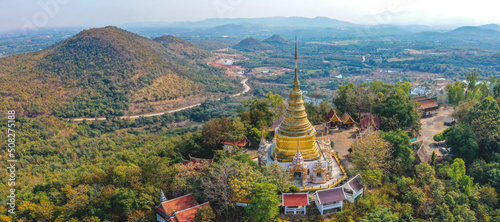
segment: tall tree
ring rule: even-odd
[[[402,90],[403,89],[398,88],[382,101],[376,108],[377,112],[384,120],[384,122],[392,121],[394,125],[385,124],[381,126],[385,130],[408,129],[417,132],[420,130],[421,123],[420,122],[420,115],[417,111],[414,102],[410,100],[408,94]]]
[[[446,135],[446,146],[450,148],[452,153],[456,156],[464,159],[469,163],[476,159],[479,155],[479,149],[478,145],[475,141],[475,136],[473,131],[469,124],[456,124]]]
[[[361,174],[366,183],[377,186],[381,185],[381,181],[384,171],[388,169],[390,164],[388,160],[391,154],[390,144],[381,137],[379,132],[369,132],[361,138],[353,142],[351,146],[353,150],[351,156],[354,167],[354,171]]]
[[[469,72],[466,74],[467,90],[471,93],[475,93],[477,88],[476,87],[477,84],[479,80],[479,75],[476,70]]]
[[[466,170],[465,163],[462,159],[458,158],[456,158],[448,171],[448,175],[452,180],[457,188],[461,190],[464,193],[468,195],[471,188],[472,188],[473,184],[473,178],[467,175],[466,174]]]
[[[248,217],[253,219],[258,222],[265,222],[272,221],[279,213],[279,198],[277,193],[277,189],[276,185],[269,183],[264,182],[255,184],[251,191],[251,204],[247,207],[245,209]]]
[[[392,148],[392,153],[393,171],[401,173],[407,169],[413,166],[413,162],[415,158],[412,150],[410,147],[410,138],[406,132],[400,129],[396,130],[397,131],[381,132],[382,136],[385,140],[391,144]]]
[[[500,151],[500,108],[495,100],[491,97],[487,97],[480,102],[475,104],[467,113],[466,123],[470,124],[471,127],[476,137],[476,140],[481,150],[482,153],[485,157],[493,151],[498,152]]]
[[[448,84],[445,89],[445,90],[447,94],[449,103],[455,107],[459,105],[461,101],[465,98],[465,92],[466,84],[463,82],[458,82],[458,81],[453,84],[454,85]]]

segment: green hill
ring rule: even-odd
[[[156,41],[113,27],[85,30],[72,37],[41,51],[4,57],[0,59],[0,81],[7,86],[0,89],[0,110],[15,109],[28,116],[33,116],[53,114],[63,117],[88,117],[133,114],[150,112],[179,105],[187,98],[191,101],[196,97],[201,100],[208,93],[225,93],[238,91],[237,81],[225,80],[222,71],[192,59],[206,58],[211,54],[188,42],[174,37],[159,37]]]
[[[261,51],[270,49],[271,47],[270,45],[263,42],[259,40],[252,37],[250,37],[241,41],[237,44],[232,47],[232,48],[245,51]]]
[[[206,58],[210,56],[210,53],[202,49],[198,46],[192,43],[180,38],[175,37],[170,35],[165,35],[167,36],[162,36],[154,39],[154,41],[159,43],[166,48],[167,48],[173,51],[178,54],[190,59],[202,59]]]
[[[292,45],[293,43],[293,42],[277,34],[275,34],[270,37],[262,41],[262,42],[267,44],[281,46],[285,46]]]

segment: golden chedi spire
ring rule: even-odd
[[[298,59],[297,52],[297,42],[295,38],[295,72],[292,92],[290,94],[288,106],[286,109],[285,118],[276,131],[276,146],[272,156],[279,161],[292,161],[297,151],[295,143],[300,141],[301,146],[298,148],[303,157],[303,159],[307,161],[320,159],[320,155],[316,143],[316,131],[307,118],[307,113],[306,113],[302,96],[302,92],[300,89],[300,83],[298,79],[297,60]]]

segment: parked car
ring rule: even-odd
[[[444,122],[444,125],[447,126],[454,126],[456,122],[457,121],[452,121],[450,122]]]
[[[446,148],[442,147],[440,147],[439,150],[442,154],[447,154],[448,152]]]
[[[451,149],[449,148],[444,147],[440,147],[439,150],[442,154],[448,154],[453,155],[451,153]]]

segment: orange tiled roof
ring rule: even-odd
[[[175,217],[171,217],[168,221],[169,222],[179,222],[179,220],[174,216]]]
[[[198,204],[193,195],[194,194],[189,194],[184,196],[183,196],[173,199],[167,201],[160,204],[158,208],[161,212],[169,216],[172,216],[175,212],[189,208],[199,205]]]
[[[431,99],[427,99],[425,100],[415,101],[421,104],[420,108],[424,109],[427,108],[431,108],[436,107],[438,106],[436,97]]]
[[[413,101],[417,101],[426,99],[426,97],[424,96],[416,96],[418,97],[413,97],[412,99]]]
[[[175,212],[176,217],[179,222],[194,222],[194,218],[198,210],[198,209],[207,207],[211,209],[211,208],[208,202],[195,206],[181,211]]]
[[[281,197],[283,198],[282,203],[283,206],[307,206],[309,203],[308,198],[308,194],[306,193],[286,193]]]
[[[246,138],[244,138],[238,141],[236,141],[236,145],[240,147],[242,147],[246,145],[247,143],[247,142]],[[229,141],[224,141],[223,144],[226,145],[233,145],[233,142]]]

